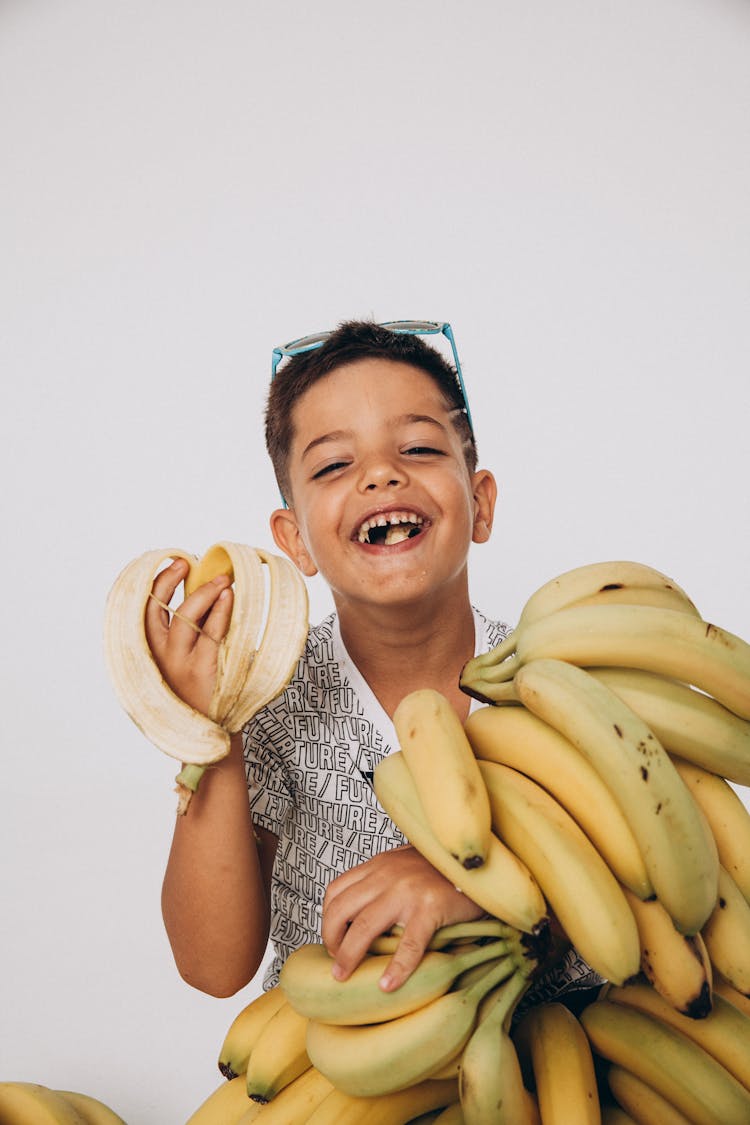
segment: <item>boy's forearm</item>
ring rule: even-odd
[[[206,772],[185,816],[177,819],[162,890],[162,913],[179,974],[194,987],[215,996],[230,996],[251,981],[265,953],[269,924],[267,890],[274,839],[268,833],[262,860],[255,839],[250,812],[240,738],[235,737],[230,755]]]

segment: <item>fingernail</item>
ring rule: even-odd
[[[393,978],[389,973],[384,973],[379,982],[379,986],[381,990],[388,991],[393,983]]]
[[[344,972],[341,966],[336,963],[335,962],[331,969],[332,975],[335,979],[340,980],[344,979]]]

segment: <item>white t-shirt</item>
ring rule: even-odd
[[[285,958],[302,944],[320,941],[322,900],[328,883],[336,876],[382,852],[405,843],[405,838],[378,803],[371,785],[373,770],[398,744],[393,724],[345,649],[335,612],[310,630],[305,649],[287,689],[253,718],[244,731],[244,749],[253,821],[276,835],[279,840],[272,881],[270,939],[276,953],[263,981],[265,989],[274,985]],[[474,608],[476,654],[488,651],[510,633],[510,626],[490,620]],[[567,980],[579,982],[582,964],[579,958]]]

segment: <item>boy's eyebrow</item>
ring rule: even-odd
[[[389,420],[389,425],[395,426],[404,424],[425,423],[432,425],[445,432],[447,428],[433,416],[424,414],[408,413],[410,414],[401,415]],[[343,440],[352,437],[353,431],[349,430],[335,430],[312,439],[301,452],[301,459],[305,458],[309,452],[320,445],[329,442]]]
[[[327,442],[342,440],[351,436],[351,431],[347,430],[337,430],[322,435],[310,441],[300,454],[302,459],[312,450],[318,446]]]

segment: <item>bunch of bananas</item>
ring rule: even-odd
[[[220,1052],[219,1067],[228,1081],[216,1089],[190,1119],[187,1125],[246,1125],[253,1120],[290,1125],[359,1125],[366,1122],[397,1125],[450,1107],[451,1119],[460,1121],[461,1099],[493,1097],[508,1084],[498,1072],[498,1036],[507,1040],[509,1061],[518,1067],[508,1033],[511,1017],[528,986],[539,959],[547,954],[547,937],[530,938],[498,919],[488,918],[438,929],[413,976],[395,992],[384,993],[377,984],[400,936],[396,930],[375,940],[363,962],[345,982],[336,982],[331,973],[332,959],[321,944],[304,945],[290,955],[281,972],[279,984],[247,1005],[231,1024]],[[533,1097],[518,1085],[523,1113],[532,1111]]]
[[[147,738],[168,755],[184,763],[177,778],[178,812],[184,815],[206,767],[229,754],[231,734],[240,731],[253,715],[280,693],[289,682],[304,645],[308,627],[308,603],[306,587],[296,568],[282,557],[238,543],[220,542],[211,547],[201,559],[181,549],[151,549],[129,563],[116,578],[107,600],[104,619],[104,655],[111,681],[122,707]],[[234,604],[227,633],[219,645],[218,675],[208,715],[197,712],[171,691],[157,667],[146,637],[144,615],[155,575],[165,562],[179,558],[188,561],[190,569],[184,585],[186,595],[218,575],[228,575],[234,586]],[[264,565],[270,578],[266,590]]]
[[[643,977],[624,986],[611,986],[577,1018],[559,1002],[546,1003],[529,1009],[512,1032],[525,1084],[535,1093],[541,1122],[574,1125],[727,1125],[750,1121],[750,1017],[718,995],[712,1011],[699,1020],[679,1013]]]
[[[0,1085],[0,1124],[5,1125],[125,1125],[125,1121],[108,1106],[91,1095],[77,1091],[57,1090],[38,1083],[3,1081]]]
[[[750,645],[703,620],[684,590],[663,574],[642,564],[616,561],[577,568],[543,585],[526,603],[517,630],[494,650],[468,662],[460,678],[463,689],[486,703],[462,726],[446,699],[429,689],[405,697],[393,718],[401,747],[376,768],[373,784],[380,803],[410,841],[435,867],[488,912],[484,920],[438,931],[413,976],[396,993],[381,993],[377,983],[399,937],[397,929],[375,940],[364,962],[345,983],[332,979],[329,956],[321,945],[304,946],[289,957],[276,987],[243,1009],[227,1033],[218,1064],[227,1081],[212,1094],[187,1125],[369,1121],[390,1125],[416,1120],[456,1125],[736,1124],[750,1122],[750,816],[732,784],[750,785]],[[517,1007],[536,977],[571,944],[609,984],[578,1018],[559,1002]]]

